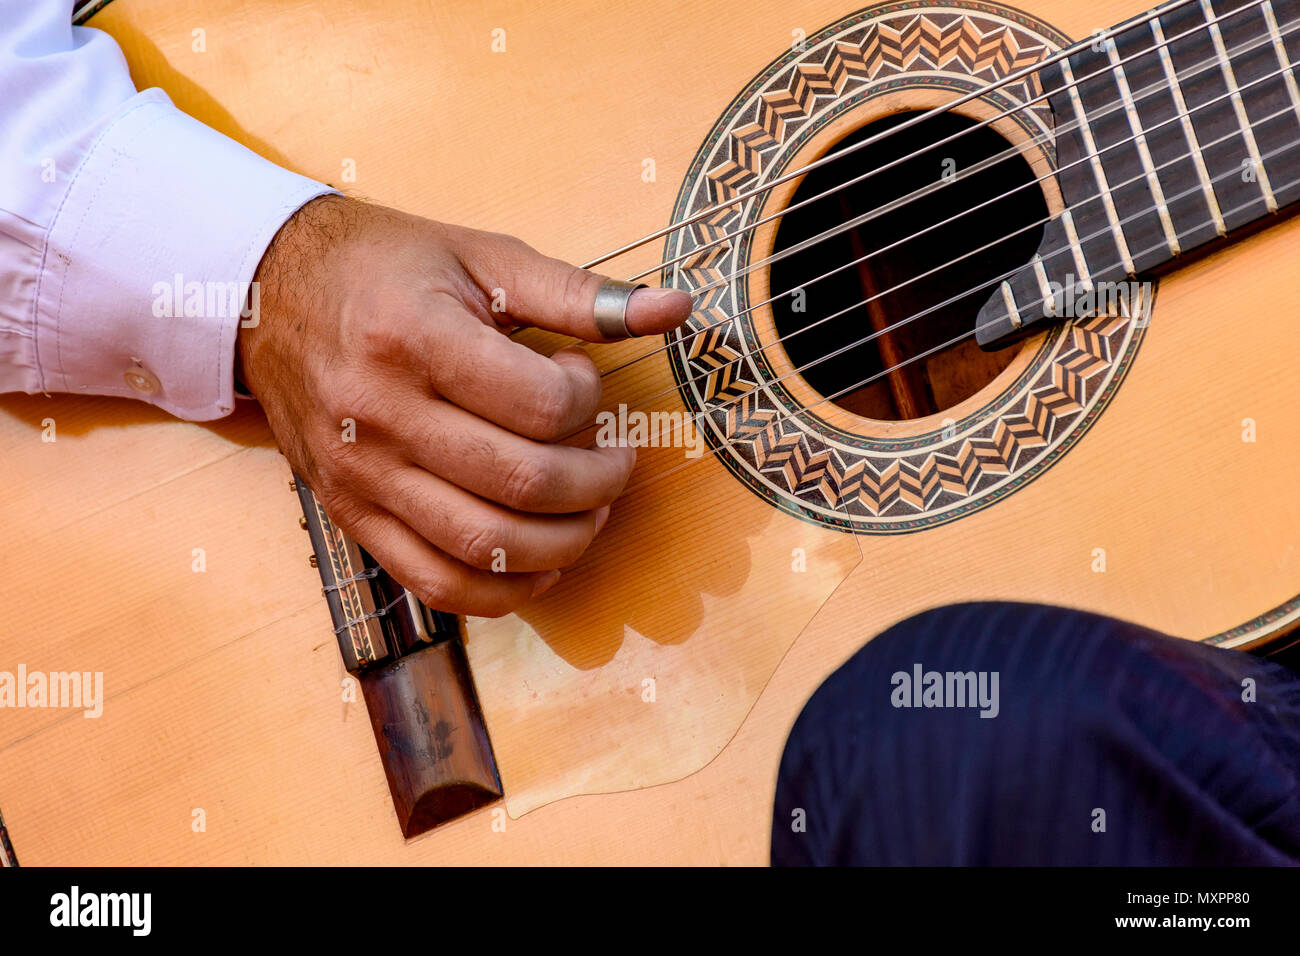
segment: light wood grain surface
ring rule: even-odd
[[[17,395],[0,398],[0,432],[12,494],[0,503],[6,545],[0,582],[0,660],[39,669],[103,670],[108,697],[100,720],[58,710],[8,710],[0,719],[0,803],[21,863],[766,863],[775,770],[788,729],[816,685],[875,632],[925,607],[975,598],[1044,601],[1100,611],[1197,638],[1238,625],[1300,593],[1300,501],[1291,491],[1300,440],[1300,391],[1294,387],[1293,281],[1300,227],[1290,221],[1162,281],[1150,330],[1118,395],[1086,436],[1038,480],[989,509],[917,535],[843,536],[778,513],[742,486],[715,460],[701,461],[619,504],[599,546],[547,601],[498,622],[470,621],[468,646],[510,802],[472,815],[407,844],[400,837],[364,707],[340,702],[341,665],[284,463],[254,408],[211,426],[188,425],[129,402]],[[93,23],[119,38],[139,84],[164,86],[181,107],[279,162],[357,195],[433,217],[516,233],[548,253],[580,261],[663,225],[699,142],[732,97],[803,29],[810,33],[852,11],[841,2],[596,3],[236,2],[117,0]],[[1082,36],[1143,10],[1141,0],[1025,3],[1066,35]],[[673,382],[662,359],[618,381],[612,403]],[[603,368],[652,345],[632,342],[597,354]],[[657,262],[656,244],[618,264],[630,272]],[[792,549],[807,549],[809,572],[790,572]],[[42,418],[57,419],[58,442],[40,442]],[[491,54],[491,30],[506,29],[508,53]],[[192,30],[206,29],[207,53],[191,52]],[[1108,571],[1091,571],[1093,548],[1106,548]],[[1257,422],[1258,441],[1241,441],[1244,418]],[[356,160],[357,182],[340,181],[344,160]],[[656,182],[641,181],[644,158],[656,159]],[[207,572],[192,572],[193,549],[203,548]],[[194,810],[204,810],[206,831],[193,831]]]

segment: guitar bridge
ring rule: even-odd
[[[304,481],[295,475],[294,484],[301,503],[344,666],[361,686],[402,832],[408,839],[502,797],[500,781],[464,650],[458,617],[428,608],[390,576],[369,553],[333,523]]]

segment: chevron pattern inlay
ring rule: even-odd
[[[1141,326],[1124,315],[1104,315],[1060,326],[1045,336],[1024,373],[989,405],[935,432],[906,441],[843,431],[798,404],[771,371],[747,304],[748,227],[763,213],[761,194],[713,212],[669,240],[665,258],[684,257],[665,278],[666,284],[704,291],[690,322],[671,337],[673,367],[686,402],[732,471],[759,494],[792,513],[842,529],[868,533],[912,531],[961,516],[1012,491],[1051,463],[1090,424],[1125,369],[1141,337]],[[920,7],[914,3],[887,4],[864,11],[808,38],[802,50],[792,50],[750,85],[709,135],[681,192],[674,219],[686,218],[783,175],[806,136],[847,110],[910,82],[931,89],[944,81],[960,93],[1029,66],[1068,42],[1064,36],[1019,12],[984,3],[966,2]],[[1001,111],[1019,102],[1021,122],[1036,136],[1050,138],[1052,117],[1045,103],[1028,104],[1040,92],[1030,77],[1000,87],[994,105]],[[1134,311],[1145,320],[1151,305],[1149,298]]]

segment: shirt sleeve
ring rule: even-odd
[[[67,392],[140,398],[186,420],[209,420],[229,414],[234,405],[233,360],[238,325],[256,323],[258,296],[250,282],[262,255],[281,225],[307,201],[334,190],[273,164],[178,110],[159,88],[136,92],[120,49],[106,33],[71,25],[72,0],[0,0],[0,245],[0,391]]]

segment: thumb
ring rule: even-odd
[[[593,342],[607,341],[596,329],[594,310],[597,292],[606,277],[541,254],[521,241],[507,236],[479,232],[462,261],[474,280],[494,302],[500,301],[514,324],[536,327]],[[633,291],[626,310],[627,324],[633,335],[664,334],[682,324],[693,311],[693,298],[682,290],[646,288]]]

